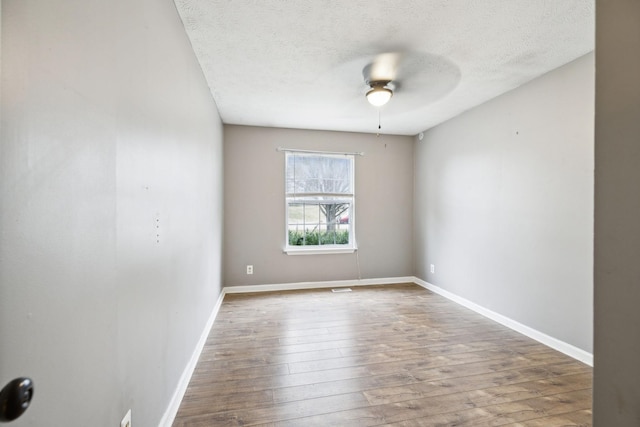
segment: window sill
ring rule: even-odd
[[[316,247],[307,248],[303,247],[286,247],[283,252],[288,255],[309,255],[332,254],[347,254],[354,253],[358,248],[352,247],[328,247],[324,248]]]

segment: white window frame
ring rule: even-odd
[[[290,157],[297,155],[306,155],[301,153],[310,153],[305,151],[286,150],[285,156],[285,234],[284,232],[285,243],[284,252],[289,255],[341,254],[354,253],[357,249],[355,234],[355,154],[361,153],[336,153],[312,152],[308,155],[323,157],[345,157],[349,158],[351,165],[350,171],[351,193],[347,195],[343,194],[320,193],[300,195],[294,194],[287,194],[287,165]],[[289,211],[290,205],[297,204],[306,204],[308,205],[342,203],[347,203],[351,206],[347,209],[348,221],[348,228],[349,244],[302,245],[289,245],[289,232],[290,222]],[[322,224],[319,219],[318,225]]]

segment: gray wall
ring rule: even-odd
[[[592,352],[593,150],[594,83],[594,55],[590,54],[426,132],[424,140],[415,142],[415,264],[418,277],[477,304],[586,351]],[[430,264],[435,264],[435,274],[430,274]]]
[[[594,427],[634,427],[640,425],[640,331],[640,220],[640,82],[640,2],[634,1],[597,1],[596,18],[596,90],[595,157],[596,168],[595,183],[595,321]]]
[[[358,275],[356,254],[310,255],[287,255],[283,253],[285,232],[284,153],[276,151],[277,147],[334,151],[364,151],[366,156],[356,158],[355,184],[356,198],[356,235],[362,278],[381,278],[413,275],[412,254],[413,141],[411,137],[335,132],[232,126],[224,125],[224,139],[225,191],[224,286],[288,283],[356,279]],[[246,264],[254,264],[254,276],[246,275]]]
[[[2,51],[0,177],[1,197],[0,232],[0,385],[21,374],[33,377],[36,389],[32,408],[11,426],[117,426],[128,408],[133,409],[133,426],[156,426],[166,409],[220,292],[222,216],[222,125],[172,0],[70,1],[6,0],[2,2]]]

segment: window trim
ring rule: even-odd
[[[290,255],[308,255],[331,254],[350,254],[357,251],[357,243],[355,234],[355,156],[364,154],[362,153],[343,153],[323,152],[286,150],[285,155],[284,187],[285,217],[284,244],[283,253]],[[297,153],[301,153],[327,157],[346,157],[350,158],[351,164],[351,175],[350,179],[351,187],[351,192],[347,197],[343,194],[322,193],[320,194],[340,198],[347,198],[350,205],[349,212],[349,243],[344,245],[329,244],[327,245],[289,245],[289,205],[293,203],[304,203],[304,199],[292,200],[296,197],[291,197],[287,192],[287,160],[290,155],[294,155]],[[322,204],[326,200],[321,200],[316,203]],[[316,196],[319,194],[310,194],[307,196]]]
[[[338,247],[338,245],[316,245],[307,247],[303,246],[288,246],[282,251],[288,255],[308,255],[331,254],[349,254],[353,253],[357,251],[357,247],[355,245],[348,248]]]

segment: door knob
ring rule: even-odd
[[[7,422],[12,421],[19,417],[25,412],[29,405],[33,396],[34,387],[31,378],[21,377],[10,381],[0,392],[0,422]]]

